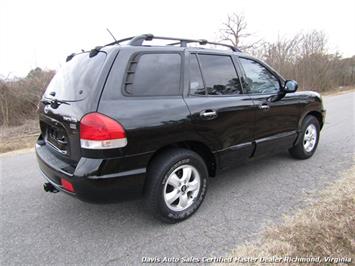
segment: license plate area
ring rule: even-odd
[[[64,129],[59,127],[55,127],[50,125],[47,125],[46,134],[46,142],[56,150],[62,154],[67,155],[68,153],[68,139]]]

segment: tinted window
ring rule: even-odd
[[[54,97],[49,94],[53,92],[55,93],[54,99],[55,98],[61,100],[80,100],[84,98],[92,92],[99,77],[103,66],[105,61],[106,55],[104,52],[100,52],[95,56],[90,58],[88,53],[82,53],[75,56],[69,61],[64,64],[62,68],[58,71],[51,81],[46,90],[44,97],[48,98],[52,98]]]
[[[126,92],[133,95],[142,96],[169,95],[179,95],[180,79],[180,72],[181,58],[179,54],[143,54],[138,56],[135,60],[138,60],[138,62],[133,61],[131,64],[127,74],[126,83]]]
[[[257,62],[249,59],[241,58],[240,57],[240,61],[244,69],[247,79],[245,83],[247,91],[250,93],[273,93],[278,92],[280,87],[278,79],[266,68]]]
[[[191,56],[190,54],[190,94],[199,95],[205,95],[206,93],[206,91],[204,86],[202,77],[199,65],[197,59],[196,55],[192,54]]]
[[[206,86],[208,95],[229,95],[238,94],[242,93],[241,85],[237,76],[237,74],[230,56],[210,55],[199,55],[200,62],[203,76],[205,81]]]

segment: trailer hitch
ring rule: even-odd
[[[43,188],[45,192],[58,193],[59,191],[54,185],[48,182],[49,183],[44,183],[43,186]]]

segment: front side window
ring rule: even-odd
[[[137,96],[156,96],[175,95],[179,95],[180,83],[181,61],[181,56],[178,54],[160,54],[151,53],[147,54],[140,54],[131,62],[127,74],[125,84],[125,90],[128,95]]]
[[[240,82],[235,69],[234,65],[230,56],[216,55],[210,55],[200,54],[198,57],[199,59],[203,76],[208,95],[230,95],[241,94],[242,90]]]
[[[240,58],[240,61],[245,73],[246,77],[246,81],[244,84],[248,93],[255,94],[263,94],[274,93],[278,92],[280,88],[280,84],[278,79],[265,67],[259,63],[253,60],[244,58]]]

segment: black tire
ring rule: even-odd
[[[311,115],[309,115],[304,118],[303,124],[302,122],[301,132],[297,144],[289,150],[289,152],[294,158],[299,159],[307,159],[311,157],[315,152],[317,148],[319,140],[320,132],[320,126],[319,122],[317,118]],[[308,151],[306,149],[304,145],[305,141],[306,140],[304,140],[307,128],[312,124],[315,127],[316,131],[316,140],[314,145],[312,149]]]
[[[187,149],[175,148],[173,149],[165,150],[155,158],[154,158],[148,168],[147,177],[147,181],[145,189],[145,202],[148,210],[152,212],[155,217],[167,223],[176,223],[185,220],[197,211],[205,197],[207,190],[208,173],[206,165],[203,159],[196,153]],[[166,202],[164,197],[167,187],[166,183],[169,177],[175,170],[177,171],[183,166],[193,166],[194,170],[197,170],[199,176],[200,184],[194,195],[193,200],[190,201],[191,206],[186,209],[180,211],[172,210]],[[188,193],[185,186],[186,191],[178,190],[181,193],[186,193],[186,198]],[[196,177],[192,177],[193,180]]]

